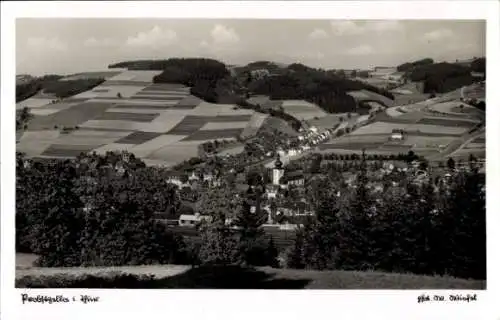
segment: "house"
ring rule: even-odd
[[[303,186],[305,182],[305,180],[303,172],[300,170],[286,174],[287,183],[288,185]]]
[[[251,73],[252,78],[257,79],[262,79],[270,76],[270,74],[269,70],[265,69],[259,69],[255,70],[252,70]]]
[[[188,180],[191,181],[198,180],[200,179],[198,174],[194,171],[192,171],[188,176]]]
[[[197,213],[193,215],[187,214],[181,214],[179,218],[179,226],[190,226],[194,227],[196,224],[201,222],[204,220],[210,221],[211,217],[206,215],[201,215]]]
[[[266,186],[266,195],[268,199],[272,199],[276,198],[276,197],[278,193],[278,186],[274,185],[270,185]]]
[[[174,173],[170,173],[168,177],[167,182],[175,185],[180,188],[184,187],[184,186],[188,185],[187,183],[183,183],[181,180],[181,178],[182,174],[178,172],[172,172]]]
[[[403,139],[403,134],[400,132],[394,132],[393,134],[392,132],[390,139],[394,141],[402,141]]]

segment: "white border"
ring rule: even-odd
[[[498,262],[498,247],[494,248],[492,244],[499,243],[496,228],[499,224],[498,188],[499,180],[498,158],[499,116],[500,97],[496,85],[500,83],[498,74],[499,42],[499,7],[497,1],[389,1],[283,2],[273,1],[264,3],[255,1],[235,2],[144,2],[52,2],[2,2],[1,7],[1,72],[1,175],[2,180],[1,197],[1,318],[6,319],[88,319],[92,317],[130,318],[135,320],[139,315],[144,318],[197,319],[254,319],[259,317],[293,319],[311,319],[327,317],[336,319],[364,317],[390,319],[491,319],[500,316],[494,297],[500,297],[498,275],[492,270],[500,270]],[[487,143],[488,173],[487,177],[488,271],[488,290],[479,294],[480,302],[468,304],[416,304],[416,297],[422,291],[238,291],[142,290],[58,290],[32,291],[52,294],[98,294],[104,302],[94,305],[21,305],[20,293],[25,291],[13,289],[14,277],[14,187],[15,181],[14,166],[15,138],[14,129],[14,107],[15,43],[14,29],[16,17],[142,17],[241,18],[320,19],[487,19],[488,116]]]

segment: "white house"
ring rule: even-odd
[[[209,220],[211,216],[201,215],[197,213],[193,215],[182,214],[179,218],[179,225],[182,226],[194,226],[198,223],[204,220]]]
[[[394,140],[399,141],[403,140],[403,134],[399,132],[396,132],[391,134],[391,140]]]

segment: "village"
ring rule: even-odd
[[[314,182],[320,180],[332,180],[336,186],[334,195],[340,199],[342,194],[341,188],[356,188],[356,180],[363,157],[357,154],[348,155],[318,154],[316,146],[327,140],[338,131],[338,126],[322,131],[313,126],[301,131],[300,135],[294,138],[266,139],[261,140],[257,137],[248,143],[251,147],[237,156],[227,155],[223,157],[213,156],[204,162],[180,171],[169,171],[167,181],[177,187],[182,200],[192,208],[192,212],[180,214],[177,219],[163,219],[169,226],[196,227],[204,220],[211,220],[210,216],[199,210],[197,203],[201,194],[211,189],[222,188],[228,185],[233,186],[240,193],[235,196],[243,197],[257,185],[251,175],[257,175],[260,189],[260,201],[251,207],[252,212],[261,211],[266,218],[263,227],[284,230],[294,230],[303,225],[308,216],[314,216],[314,206],[307,194],[314,186]],[[391,187],[397,187],[405,180],[420,186],[425,183],[446,184],[453,174],[461,170],[469,171],[475,167],[484,173],[484,161],[471,157],[467,163],[460,161],[456,164],[452,158],[446,164],[442,162],[430,162],[410,152],[409,154],[392,155],[385,157],[381,156],[365,155],[369,181],[366,186],[375,195],[381,195]],[[396,129],[386,138],[390,141],[400,141],[404,139],[404,131]],[[243,161],[253,157],[258,163],[240,165]],[[227,217],[226,222],[230,226],[233,220]],[[278,141],[274,145],[268,141]],[[332,175],[332,171],[339,175]]]

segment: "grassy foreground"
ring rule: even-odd
[[[486,288],[486,281],[457,279],[450,277],[428,276],[374,272],[340,271],[315,271],[286,269],[229,267],[205,267],[191,268],[187,266],[141,266],[135,267],[98,268],[86,270],[82,268],[63,268],[59,269],[45,268],[33,268],[16,271],[16,288],[120,288],[129,289],[133,288],[180,289],[475,289],[480,290]]]

